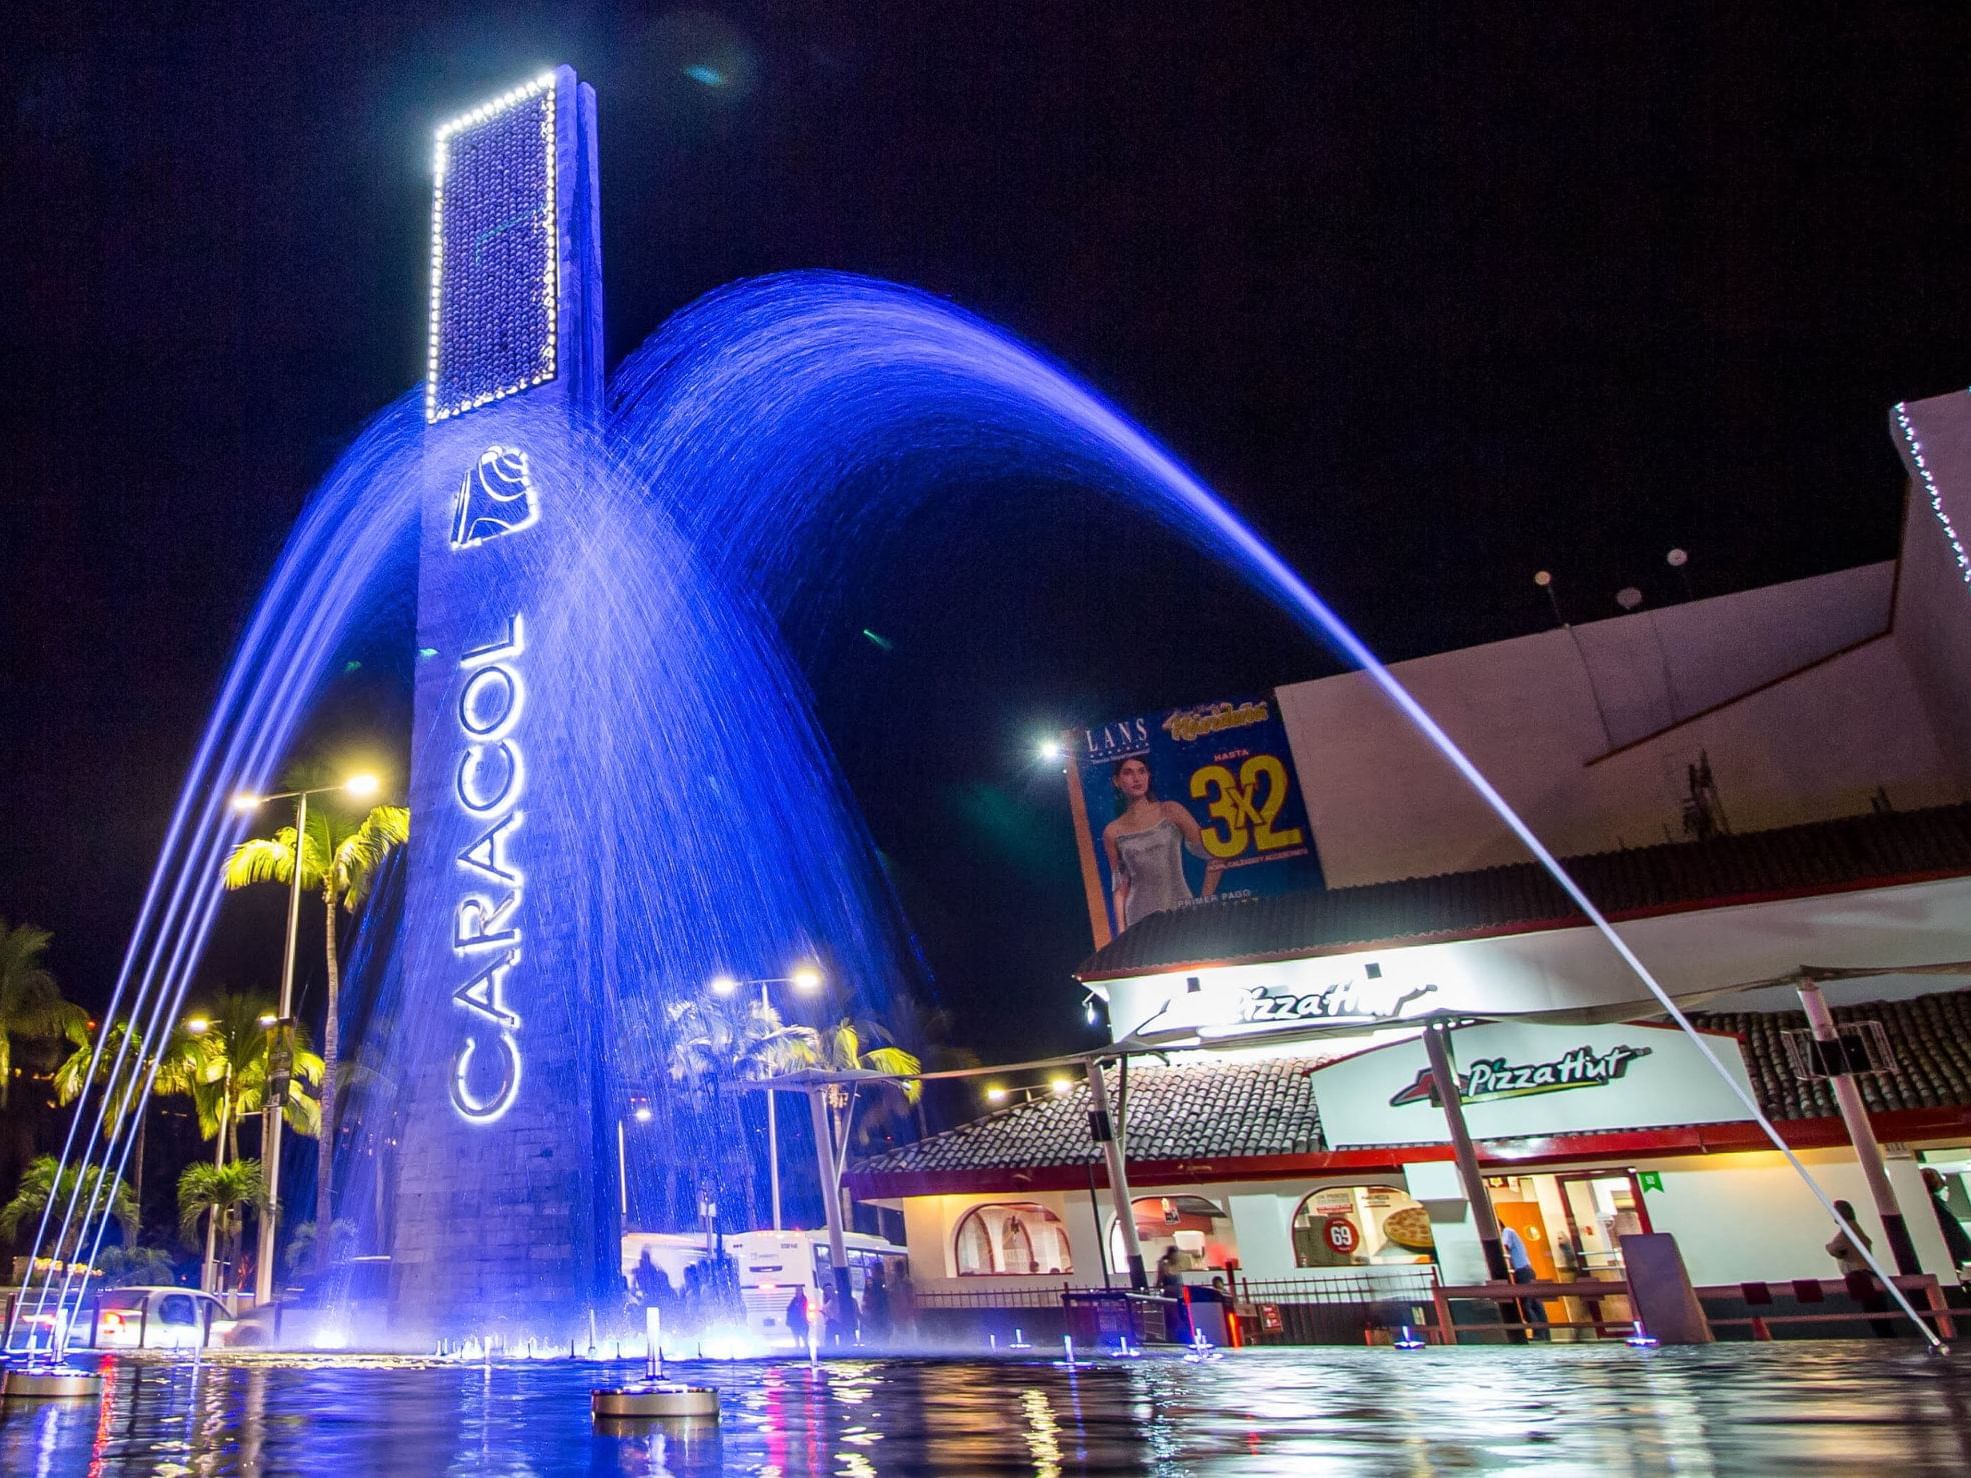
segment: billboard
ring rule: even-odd
[[[1210,898],[1249,897],[1318,886],[1321,880],[1318,858],[1284,726],[1271,695],[1218,700],[1073,730],[1064,737],[1077,838],[1092,929],[1097,948],[1141,918]]]

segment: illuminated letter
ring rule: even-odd
[[[518,886],[524,879],[518,870],[512,866],[504,854],[508,830],[518,825],[524,814],[516,811],[498,821],[458,855],[456,860],[462,865],[473,869],[498,882]]]
[[[520,1018],[505,1008],[503,997],[504,977],[520,960],[520,951],[514,948],[501,960],[490,964],[452,994],[455,1002],[505,1028],[518,1027]]]
[[[519,750],[509,739],[489,746],[469,745],[461,757],[455,784],[455,792],[462,806],[475,815],[489,815],[505,808],[519,793],[522,770]],[[479,787],[469,784],[468,777],[477,775],[489,754],[503,755],[502,777],[497,790],[489,797],[474,799]]]
[[[491,738],[506,730],[518,718],[524,691],[517,674],[502,666],[494,665],[477,669],[466,682],[459,699],[457,713],[460,728],[468,735],[480,739]],[[474,720],[489,711],[483,722]]]
[[[511,655],[517,655],[525,650],[524,626],[521,615],[517,614],[509,618],[504,640],[476,648],[467,649],[460,661],[460,669],[468,669]]]
[[[518,929],[511,928],[490,932],[502,924],[519,903],[521,892],[517,887],[496,905],[480,895],[467,895],[459,900],[455,913],[454,950],[460,953],[470,949],[518,943],[520,936]]]
[[[515,1101],[520,1084],[521,1062],[517,1047],[509,1033],[501,1032],[494,1038],[502,1059],[502,1074],[499,1088],[488,1100],[474,1098],[467,1084],[468,1071],[478,1045],[476,1036],[468,1036],[453,1064],[451,1096],[456,1111],[464,1118],[479,1123],[490,1123],[499,1118]]]

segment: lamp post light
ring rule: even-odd
[[[617,1135],[619,1182],[619,1202],[624,1231],[628,1231],[631,1206],[629,1184],[627,1173],[626,1132],[624,1120],[619,1116],[616,1127]],[[631,1097],[631,1116],[640,1125],[646,1125],[653,1121],[654,1113],[647,1100],[641,1097]]]
[[[728,975],[717,976],[708,987],[714,995],[730,997],[743,986],[758,986],[762,1011],[770,1009],[770,986],[789,985],[810,996],[823,986],[822,972],[809,964],[795,968],[788,976],[740,980]],[[776,1093],[770,1088],[766,1092],[772,1228],[776,1233],[782,1230],[782,1213],[780,1171],[778,1159]]]
[[[1025,1103],[1043,1095],[1062,1097],[1073,1091],[1074,1081],[1070,1078],[1057,1076],[1042,1084],[1028,1084],[1009,1087],[998,1084],[989,1085],[985,1091],[988,1101],[996,1107],[1010,1103]]]
[[[261,1215],[256,1260],[255,1303],[260,1306],[271,1300],[273,1289],[273,1258],[279,1218],[278,1192],[283,1129],[282,1116],[289,1082],[293,1016],[293,989],[296,966],[308,797],[337,792],[364,799],[377,793],[380,783],[374,774],[358,773],[335,785],[261,795],[243,794],[233,797],[234,809],[248,812],[274,800],[295,799],[295,838],[281,986],[277,1015],[271,1025],[285,1027],[282,1041],[269,1047],[275,1054],[270,1064],[268,1100],[263,1113],[263,1186],[267,1206]],[[326,1239],[330,1229],[318,1227],[317,1235]],[[324,1092],[333,1092],[333,1085],[324,1084]]]

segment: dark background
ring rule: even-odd
[[[74,999],[104,1000],[189,753],[233,642],[308,490],[363,418],[421,375],[431,126],[550,63],[566,60],[599,89],[611,359],[697,295],[739,276],[820,265],[910,281],[1005,324],[1091,379],[1203,474],[1388,658],[1537,630],[1551,619],[1531,573],[1550,566],[1571,620],[1612,615],[1618,586],[1681,599],[1663,552],[1683,545],[1700,596],[1891,556],[1903,487],[1887,408],[1970,380],[1965,7],[1624,5],[1427,7],[1204,4],[733,4],[692,12],[610,5],[133,6],[78,2],[9,11],[4,241],[7,490],[0,498],[0,914],[54,928],[53,967]],[[1005,488],[968,532],[938,527],[838,630],[799,631],[824,716],[964,1033],[992,1061],[1085,1041],[1071,970],[1089,947],[1061,780],[1031,759],[1043,731],[1320,675],[1336,665],[1222,573],[1140,519]],[[403,750],[404,613],[383,611],[369,663],[339,684],[320,742]],[[205,978],[271,989],[281,899],[234,900]]]

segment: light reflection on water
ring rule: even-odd
[[[587,1410],[590,1386],[633,1379],[637,1366],[565,1362],[479,1365],[264,1359],[114,1364],[100,1404],[16,1404],[0,1418],[0,1473],[11,1474],[444,1474],[833,1475],[838,1478],[901,1474],[1429,1474],[1528,1470],[1594,1474],[1840,1472],[1971,1472],[1971,1359],[1932,1360],[1913,1349],[1851,1342],[1635,1352],[1622,1347],[1399,1352],[1337,1348],[1249,1351],[1206,1366],[1163,1357],[1066,1369],[1041,1361],[887,1360],[675,1366],[672,1374],[723,1390],[723,1422],[696,1426],[593,1423]]]

